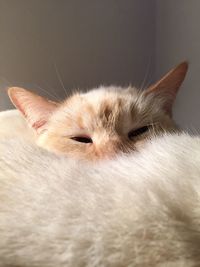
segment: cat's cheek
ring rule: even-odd
[[[140,151],[143,147],[144,148],[147,143],[149,139],[141,139],[143,140],[139,140],[135,143],[135,147],[136,151]]]
[[[63,155],[78,159],[87,159],[91,160],[92,158],[93,152],[91,148],[90,144],[80,144],[73,141],[67,138],[62,138],[62,137],[52,133],[51,134],[47,133],[45,133],[37,137],[36,141],[37,145],[49,151],[59,155]]]
[[[39,134],[36,140],[36,144],[41,147],[50,151],[57,154],[62,154],[67,150],[66,147],[62,141],[62,139],[60,137],[53,134],[49,134],[49,133],[47,130],[45,133]]]
[[[47,138],[45,132],[44,134],[38,135],[37,140],[36,138],[36,143],[38,146],[53,152],[56,152],[56,146],[52,144],[52,141]]]

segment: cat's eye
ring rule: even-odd
[[[86,136],[75,136],[70,138],[72,139],[72,140],[83,143],[93,143],[92,139],[90,137]]]
[[[141,135],[149,130],[149,126],[144,126],[135,130],[130,131],[128,134],[128,138],[131,139],[140,135]]]

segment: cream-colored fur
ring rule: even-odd
[[[26,119],[28,123],[34,130],[36,134],[36,142],[40,146],[54,152],[64,154],[67,156],[95,161],[99,159],[111,158],[121,152],[128,152],[138,150],[145,142],[149,138],[164,132],[171,132],[177,128],[172,118],[172,106],[179,88],[185,77],[187,70],[187,63],[183,62],[164,76],[162,79],[150,87],[143,91],[131,86],[124,88],[117,86],[100,87],[92,90],[86,93],[76,93],[66,99],[60,103],[55,103],[24,89],[15,87],[9,89],[9,96],[14,105],[19,109]]]
[[[1,111],[0,114],[0,139],[6,138],[19,137],[24,138],[27,140],[34,141],[36,137],[36,134],[34,130],[28,126],[28,125],[25,119],[19,111],[15,109],[11,110]]]
[[[116,159],[95,164],[76,161],[52,154],[32,144],[17,140],[0,141],[0,266],[19,267],[154,267],[189,267],[200,266],[200,138],[182,134],[180,135],[167,135],[161,138],[156,138],[146,143],[145,148],[128,156],[122,155]]]

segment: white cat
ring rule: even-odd
[[[53,154],[32,144],[17,140],[0,141],[0,267],[7,267],[118,267],[153,267],[158,266],[183,267],[200,266],[200,138],[182,134],[180,135],[169,135],[149,141],[141,151],[126,156],[122,155],[115,159],[94,164],[77,161]]]

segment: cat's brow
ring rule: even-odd
[[[84,122],[84,117],[89,117],[94,118],[95,116],[95,111],[92,105],[88,103],[89,104],[84,105],[83,107],[77,115],[76,124],[77,122],[78,127],[82,129],[83,128],[85,127]]]
[[[118,122],[119,122],[120,112],[122,108],[122,100],[120,99],[116,99],[112,101],[108,100],[102,102],[99,109],[98,114],[98,116],[102,125],[107,128],[114,127],[115,127]]]

